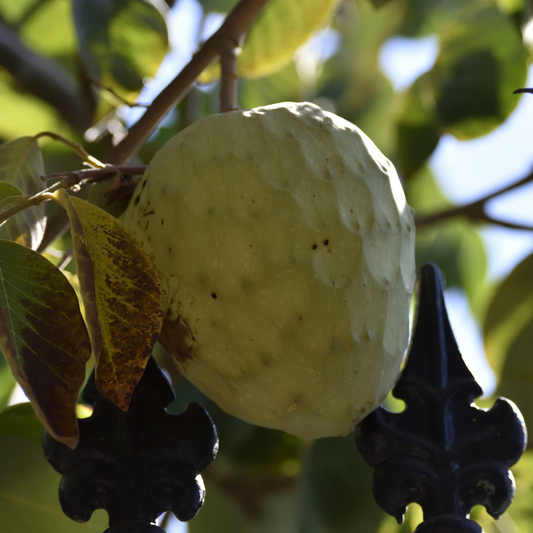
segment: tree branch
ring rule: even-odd
[[[500,189],[488,195],[469,204],[464,205],[445,210],[429,215],[415,218],[415,224],[417,229],[435,224],[436,223],[459,216],[463,216],[476,223],[485,222],[499,225],[507,228],[533,231],[533,226],[521,225],[496,219],[488,215],[485,209],[488,202],[494,198],[528,183],[533,182],[533,170],[528,175],[516,182]]]
[[[0,20],[0,66],[4,67],[25,89],[56,108],[69,125],[76,130],[83,130],[90,126],[92,119],[90,110],[83,104],[83,100],[75,89],[75,84],[72,78],[53,60],[36,54],[24,45],[14,30]]]
[[[220,81],[220,113],[238,109],[238,86],[237,63],[237,52],[240,44],[229,37],[220,41],[221,46],[220,51],[221,76]]]
[[[107,162],[115,164],[123,164],[129,160],[155,129],[160,122],[173,107],[184,97],[203,70],[213,62],[220,53],[221,43],[228,38],[239,43],[268,0],[241,0],[227,17],[218,31],[209,38],[191,60],[169,85],[157,96],[136,124],[131,127],[127,135],[111,152],[108,157]]]
[[[137,175],[143,174],[146,169],[145,166],[130,167],[126,166],[109,166],[96,169],[86,169],[75,172],[67,172],[50,175],[42,178],[45,180],[57,177],[64,177],[64,179],[57,182],[46,189],[32,196],[25,199],[0,213],[0,225],[13,216],[27,208],[40,205],[44,201],[49,200],[52,193],[60,189],[68,189],[81,184],[94,183],[115,175],[118,173],[124,174]]]

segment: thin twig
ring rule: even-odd
[[[64,144],[74,150],[86,164],[94,168],[102,168],[106,166],[101,162],[92,156],[85,150],[81,144],[75,143],[64,137],[56,133],[48,131],[44,131],[46,132],[41,132],[35,135],[34,138],[36,140],[43,137],[48,137],[52,139],[60,142]]]
[[[112,88],[104,85],[98,80],[97,80],[89,76],[88,80],[91,84],[111,94],[112,95],[123,104],[131,108],[139,107],[146,108],[150,106],[147,104],[143,104],[135,102],[131,103],[126,100],[115,92]]]
[[[133,125],[124,139],[116,145],[107,158],[107,162],[115,164],[122,164],[128,161],[155,129],[160,122],[173,107],[184,97],[203,70],[215,60],[220,52],[221,41],[230,38],[239,43],[268,0],[241,0],[228,16],[217,32],[207,40],[191,60],[168,86],[157,96],[137,123]]]
[[[504,221],[494,218],[488,215],[485,210],[486,204],[492,199],[528,183],[533,182],[533,170],[528,175],[516,182],[500,189],[484,197],[466,205],[456,207],[425,216],[416,218],[415,223],[418,229],[446,220],[459,216],[463,216],[474,222],[485,222],[499,225],[507,228],[533,231],[533,226],[522,225]]]
[[[239,50],[239,43],[228,37],[220,40],[220,61],[221,67],[220,90],[220,112],[232,111],[238,109],[238,96],[237,54]]]
[[[48,175],[41,178],[44,181],[60,177],[79,176],[80,181],[91,182],[100,181],[109,177],[115,176],[117,172],[130,175],[143,175],[147,167],[145,166],[119,166],[109,165],[104,167],[96,169],[84,169],[77,171],[62,172]]]
[[[68,189],[86,183],[93,183],[114,175],[118,172],[133,174],[142,174],[146,167],[137,167],[111,166],[97,169],[81,170],[77,172],[60,173],[56,175],[48,176],[45,178],[66,176],[65,178],[55,183],[51,186],[35,195],[28,198],[6,210],[0,213],[0,225],[11,217],[24,210],[39,205],[44,201],[51,199],[51,194],[60,189]]]

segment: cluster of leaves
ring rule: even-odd
[[[78,397],[92,353],[97,369],[98,387],[124,410],[160,330],[160,298],[157,280],[144,253],[116,219],[128,199],[109,204],[105,193],[111,187],[115,199],[135,184],[128,172],[116,170],[112,179],[96,158],[104,159],[127,129],[122,119],[125,101],[134,102],[169,50],[169,15],[174,3],[151,0],[20,0],[0,0],[0,199],[0,350],[0,444],[0,512],[6,532],[105,530],[105,518],[99,515],[85,525],[75,526],[62,515],[55,493],[59,478],[43,458],[39,445],[42,426],[71,447],[77,442],[76,415]],[[464,290],[478,319],[484,323],[486,350],[499,379],[497,392],[516,401],[528,421],[533,422],[533,369],[529,352],[533,335],[533,255],[525,259],[498,287],[486,281],[486,253],[477,227],[485,220],[479,210],[465,209],[459,218],[426,164],[445,132],[465,140],[486,134],[506,120],[519,98],[511,93],[524,84],[531,55],[521,36],[533,8],[527,0],[344,0],[271,0],[248,32],[238,64],[240,106],[246,108],[289,100],[313,100],[360,126],[395,163],[403,180],[409,203],[422,215],[441,214],[430,224],[418,219],[417,264],[433,260],[443,269],[448,285]],[[254,533],[273,530],[339,533],[356,530],[383,533],[407,533],[420,521],[420,509],[410,509],[403,527],[382,513],[371,498],[371,471],[357,454],[351,437],[308,442],[283,433],[252,426],[225,414],[174,371],[158,344],[154,354],[172,376],[177,398],[170,411],[180,412],[188,401],[199,401],[214,418],[221,441],[219,458],[204,476],[208,495],[204,508],[188,527],[194,533],[213,529]],[[397,94],[378,66],[378,55],[384,41],[396,35],[411,37],[437,35],[441,49],[432,69],[418,78],[406,91]],[[145,165],[170,136],[205,115],[217,111],[216,64],[204,71],[200,81],[211,85],[194,87],[169,118],[136,154],[135,164]],[[516,470],[518,489],[516,502],[504,519],[528,530],[532,483],[529,451]],[[310,52],[309,36],[327,25],[322,37],[333,37],[341,43],[330,59]],[[230,12],[238,0],[200,0],[201,27],[213,12]],[[6,407],[16,377],[33,403]],[[60,136],[38,134],[50,130],[71,140],[44,144],[43,139]],[[489,516],[475,510],[486,532],[493,531]],[[47,190],[40,177],[54,173]],[[75,260],[68,264],[63,258],[71,249]],[[67,216],[71,230],[61,236]],[[92,171],[80,171],[80,158]]]

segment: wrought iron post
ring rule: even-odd
[[[418,284],[417,307],[414,330],[406,364],[393,392],[395,397],[404,400],[406,407],[402,413],[392,413],[380,407],[360,423],[356,430],[357,447],[364,458],[375,470],[373,478],[373,492],[378,505],[401,523],[408,504],[416,501],[423,509],[425,521],[417,528],[416,533],[481,533],[482,528],[468,517],[473,505],[483,504],[491,516],[498,518],[513,500],[515,485],[509,467],[516,463],[526,448],[526,430],[522,416],[514,404],[500,397],[490,410],[479,409],[472,402],[483,393],[463,361],[451,329],[444,303],[444,283],[439,269],[430,263],[422,268]]]
[[[164,533],[163,529],[152,524],[156,518],[169,509],[182,521],[187,521],[196,515],[204,501],[204,490],[200,473],[206,469],[215,457],[218,447],[218,438],[211,420],[205,411],[197,404],[190,404],[187,410],[179,416],[169,415],[164,408],[175,398],[172,389],[152,358],[141,380],[135,391],[128,412],[123,412],[100,394],[96,387],[93,375],[84,389],[83,397],[94,409],[92,416],[79,421],[80,440],[76,449],[72,450],[56,441],[45,432],[43,446],[46,458],[62,476],[59,491],[60,503],[66,515],[78,522],[87,522],[94,510],[102,508],[108,510],[110,527],[105,533]]]

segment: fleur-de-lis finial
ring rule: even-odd
[[[80,441],[76,449],[72,450],[45,434],[42,442],[46,458],[62,476],[59,492],[60,503],[66,515],[78,522],[87,522],[94,510],[102,508],[108,510],[110,527],[105,533],[164,533],[162,529],[152,524],[159,515],[170,509],[182,522],[193,518],[203,504],[204,490],[200,473],[206,469],[215,457],[218,447],[217,434],[207,413],[198,404],[191,404],[183,414],[174,417],[164,410],[174,397],[173,391],[153,359],[150,360],[144,374],[135,391],[128,412],[124,412],[100,394],[96,387],[93,374],[83,392],[84,399],[95,408],[92,417],[79,420]]]
[[[392,413],[380,407],[360,423],[356,430],[357,446],[366,461],[374,468],[373,491],[377,504],[401,523],[408,504],[416,501],[423,509],[425,521],[417,528],[416,533],[478,533],[482,531],[479,525],[468,519],[472,506],[483,504],[491,516],[498,518],[512,501],[515,486],[509,467],[518,461],[526,446],[526,430],[521,414],[512,402],[500,397],[490,410],[479,409],[472,402],[483,393],[463,361],[451,329],[444,303],[444,283],[439,269],[433,264],[422,267],[418,283],[418,297],[414,331],[406,364],[393,392],[394,396],[405,401],[406,407],[402,413]]]

